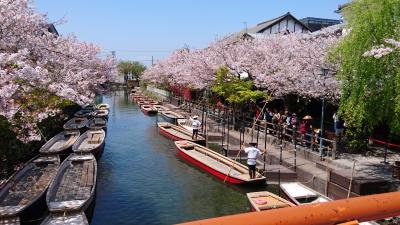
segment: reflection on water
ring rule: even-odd
[[[246,191],[253,191],[225,184],[211,176],[187,164],[178,157],[172,141],[168,140],[159,134],[156,125],[156,117],[145,116],[136,105],[131,103],[125,91],[117,91],[111,95],[103,97],[103,102],[110,104],[111,108],[108,125],[108,131],[104,153],[98,164],[98,176],[96,205],[92,221],[92,225],[129,224],[170,224],[243,212],[247,212],[249,208],[245,195]]]

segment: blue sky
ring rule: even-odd
[[[140,61],[148,65],[152,56],[157,60],[165,57],[174,50],[186,46],[193,48],[203,48],[218,37],[222,37],[238,31],[244,28],[243,22],[247,23],[249,27],[261,22],[281,15],[290,12],[299,19],[306,17],[317,17],[335,19],[339,19],[339,15],[334,12],[338,5],[348,2],[347,0],[217,0],[112,0],[36,0],[35,4],[38,11],[42,13],[46,13],[51,21],[56,21],[62,18],[66,19],[67,23],[57,26],[57,30],[63,35],[73,33],[81,40],[96,43],[104,49],[104,54],[109,54],[110,51],[115,50],[118,58]]]

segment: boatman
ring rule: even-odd
[[[199,128],[201,124],[201,122],[199,121],[197,116],[193,116],[192,120],[191,118],[192,122],[192,127],[193,131],[192,135],[192,139],[197,139],[198,133]]]
[[[245,148],[244,150],[247,155],[247,162],[249,171],[250,179],[254,179],[256,178],[255,173],[256,175],[256,162],[257,158],[263,154],[265,154],[255,146],[257,146],[257,143],[253,142],[251,142],[249,143],[250,147]]]

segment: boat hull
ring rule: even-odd
[[[159,133],[165,137],[174,141],[178,141],[185,140],[187,139],[184,139],[175,135],[174,135],[159,127]],[[205,144],[205,140],[187,140],[204,146]]]
[[[186,154],[178,148],[177,147],[178,155],[189,163],[200,168],[201,169],[209,173],[220,180],[233,184],[240,185],[248,184],[249,182],[244,181],[230,176],[227,177],[226,174],[224,174],[211,168],[199,161],[193,158]],[[255,182],[250,182],[253,183]]]

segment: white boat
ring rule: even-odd
[[[107,119],[108,119],[109,115],[109,111],[108,110],[100,109],[101,110],[96,110],[94,113],[94,117],[98,118],[101,117]]]
[[[311,204],[331,201],[331,199],[313,190],[298,182],[292,182],[288,183],[284,183],[280,184],[280,189],[281,189],[283,193],[285,198],[290,201],[296,205]]]
[[[262,191],[260,192],[251,192],[246,194],[251,206],[251,210],[256,212],[273,209],[280,208],[292,207],[297,206],[292,203],[270,192],[266,191]]]
[[[96,109],[101,110],[109,110],[110,108],[109,104],[105,103],[101,103],[103,104],[98,104],[96,107]]]
[[[64,124],[63,127],[66,130],[79,130],[84,129],[88,121],[88,119],[84,117],[80,118],[75,117],[71,119]]]
[[[105,130],[107,129],[107,121],[106,119],[101,117],[97,118],[96,117],[91,119],[90,119],[87,124],[87,128],[94,130],[102,129]]]

